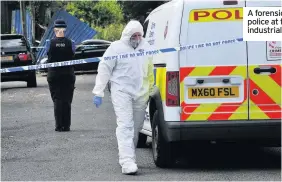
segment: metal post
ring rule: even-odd
[[[20,10],[21,14],[22,26],[23,34],[27,40],[26,24],[26,17],[25,2],[22,0],[20,2],[20,8],[21,12]]]
[[[35,42],[35,8],[34,4],[35,2],[34,1],[30,1],[31,8],[32,20],[32,44],[36,43]]]

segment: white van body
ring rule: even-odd
[[[281,145],[281,44],[280,40],[269,42],[258,41],[254,42],[248,42],[242,41],[243,35],[243,7],[261,7],[266,6],[281,7],[281,1],[252,1],[208,0],[204,1],[186,0],[174,0],[160,6],[151,12],[145,21],[144,25],[146,41],[151,45],[150,49],[173,48],[188,45],[195,45],[194,49],[188,49],[184,51],[177,51],[153,56],[153,62],[155,66],[155,92],[151,97],[147,110],[146,119],[140,135],[139,143],[146,142],[146,137],[151,135],[154,160],[157,166],[164,167],[172,165],[173,153],[173,143],[181,141],[246,141],[250,144],[255,143],[262,145]],[[205,44],[212,41],[212,44]],[[202,44],[207,45],[201,48]]]

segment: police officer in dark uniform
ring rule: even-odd
[[[54,114],[56,123],[55,127],[55,131],[70,131],[71,119],[71,104],[73,99],[74,87],[76,79],[73,66],[64,66],[62,67],[48,68],[48,72],[47,79],[51,95],[54,105]],[[64,20],[55,20],[54,26],[54,30],[56,37],[47,42],[47,46],[46,46],[48,58],[48,63],[67,61],[73,59],[75,51],[75,47],[74,42],[67,38],[66,38],[64,34],[67,26]]]

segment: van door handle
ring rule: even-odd
[[[266,73],[275,73],[276,72],[276,68],[272,67],[268,68],[255,68],[254,71],[255,74]]]
[[[223,79],[222,82],[226,84],[230,82],[230,79]]]
[[[198,85],[199,84],[203,84],[204,82],[204,80],[200,79],[201,80],[197,80]]]

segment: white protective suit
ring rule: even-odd
[[[117,119],[117,123],[116,134],[118,143],[119,155],[119,162],[122,167],[123,172],[126,173],[131,169],[126,169],[126,165],[129,168],[137,168],[136,164],[135,149],[137,144],[139,132],[142,128],[144,122],[146,109],[149,97],[149,93],[152,89],[154,81],[152,60],[147,56],[143,56],[139,57],[136,57],[124,59],[101,61],[98,68],[98,74],[96,78],[96,83],[93,92],[96,96],[104,97],[104,91],[109,79],[111,83],[111,97]],[[143,37],[143,26],[137,21],[130,21],[126,26],[122,33],[121,39],[112,43],[103,56],[114,56],[120,54],[129,53],[135,51],[129,42],[131,36],[138,31]],[[149,49],[148,43],[142,38],[140,43],[136,50],[136,51]]]

